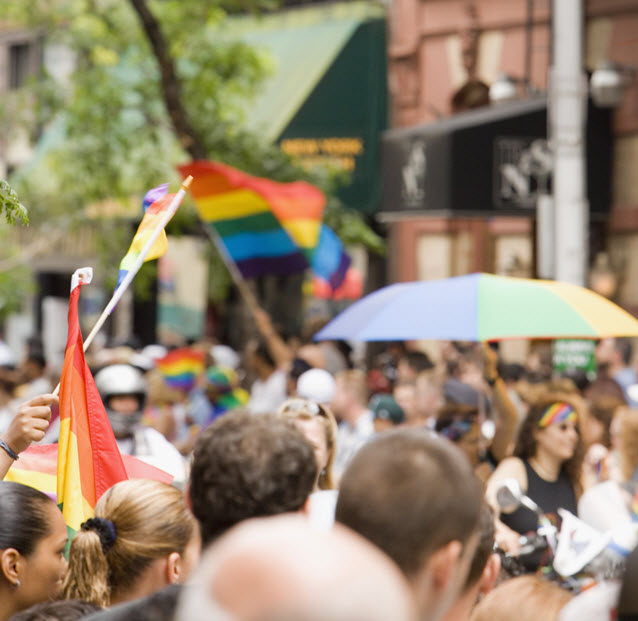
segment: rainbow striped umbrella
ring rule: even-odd
[[[476,273],[441,280],[399,283],[379,289],[351,305],[315,335],[315,340],[346,339],[362,341],[378,341],[422,339],[476,341],[492,341],[520,338],[600,338],[612,336],[638,336],[638,321],[631,315],[607,299],[586,288],[562,282],[508,277],[482,273]]]

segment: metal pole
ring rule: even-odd
[[[556,279],[578,285],[585,285],[588,259],[588,206],[586,198],[585,134],[586,116],[586,82],[583,70],[583,41],[584,17],[582,0],[552,0],[553,24],[553,64],[550,75],[548,114],[550,118],[551,141],[554,153],[553,186],[555,217],[555,243]]]

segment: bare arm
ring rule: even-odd
[[[292,360],[294,356],[293,352],[273,326],[271,319],[267,312],[258,307],[252,309],[254,319],[260,333],[265,341],[271,356],[272,356],[278,368],[281,368]]]
[[[498,415],[495,432],[490,448],[493,457],[499,462],[511,454],[513,450],[518,419],[518,415],[515,407],[509,397],[506,384],[498,374],[497,368],[498,356],[485,342],[484,347],[484,371],[485,379],[492,388],[492,403]]]
[[[51,416],[51,405],[59,402],[58,396],[51,394],[45,394],[34,398],[22,404],[2,436],[2,438],[14,453],[18,454],[25,450],[33,442],[37,442],[43,438],[48,427]],[[5,450],[0,449],[0,479],[4,478],[14,461]]]
[[[495,517],[495,535],[496,541],[499,547],[507,552],[513,553],[517,551],[519,547],[518,542],[520,535],[511,529],[502,522],[499,517],[502,512],[496,499],[496,494],[498,490],[502,485],[505,479],[512,478],[518,482],[524,493],[527,488],[527,477],[525,467],[522,461],[516,457],[510,457],[503,460],[494,471],[487,483],[485,498],[488,503],[493,509]]]

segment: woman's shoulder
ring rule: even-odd
[[[524,463],[519,457],[508,457],[501,460],[487,482],[486,495],[487,502],[495,509],[499,508],[496,499],[496,493],[506,479],[515,479],[524,492],[527,488],[527,475]]]
[[[526,470],[525,463],[521,458],[513,456],[505,458],[499,462],[493,474],[493,476],[498,474],[499,478],[511,477],[516,478],[519,480],[522,475],[526,480]]]

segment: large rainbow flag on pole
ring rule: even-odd
[[[78,303],[81,286],[90,282],[92,275],[92,268],[82,268],[73,274],[68,315],[68,334],[60,386],[60,427],[57,468],[57,500],[71,535],[79,530],[81,523],[92,516],[96,502],[107,489],[117,482],[128,478],[127,473],[101,399],[84,356],[83,345],[78,316]]]
[[[317,188],[305,182],[280,183],[267,179],[254,177],[229,166],[216,162],[196,161],[178,168],[183,176],[192,175],[194,179],[191,188],[200,218],[219,235],[229,256],[237,266],[242,276],[246,279],[273,273],[284,275],[305,270],[309,266],[314,249],[318,241],[325,200],[323,193]]]

